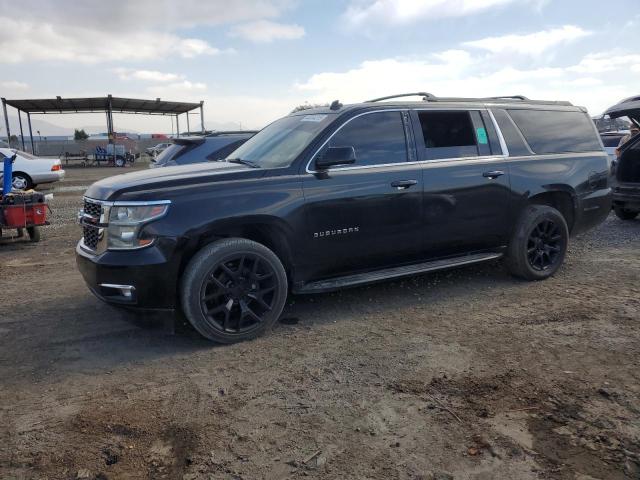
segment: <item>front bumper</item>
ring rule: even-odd
[[[80,239],[76,247],[76,261],[79,270],[90,290],[100,299],[106,302],[132,308],[146,310],[174,310],[177,305],[177,282],[179,266],[178,259],[167,256],[161,241],[147,248],[128,251],[106,251],[97,255],[88,251]]]
[[[636,186],[617,186],[614,188],[613,199],[613,205],[616,206],[636,210],[640,210],[640,185]]]

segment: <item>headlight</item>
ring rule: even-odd
[[[151,244],[154,239],[140,239],[139,234],[143,225],[149,222],[160,218],[165,215],[169,207],[168,202],[147,202],[143,205],[115,205],[111,208],[109,216],[109,222],[107,230],[107,249],[133,249],[143,247]]]

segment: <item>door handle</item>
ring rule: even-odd
[[[494,179],[501,176],[505,174],[505,172],[496,170],[497,171],[491,171],[485,172],[483,173],[483,177],[487,178]]]
[[[392,181],[391,186],[398,189],[399,190],[403,190],[415,185],[418,183],[417,180],[396,180],[398,181]]]

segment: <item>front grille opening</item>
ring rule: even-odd
[[[85,199],[84,204],[84,212],[89,215],[90,215],[99,219],[102,213],[102,206],[101,204],[92,202]]]
[[[95,227],[89,226],[84,226],[83,229],[84,244],[89,248],[95,250],[97,247],[99,240],[99,229]]]
[[[88,248],[94,250],[96,249],[100,240],[100,228],[96,226],[88,225],[85,223],[83,226],[83,233],[84,245]],[[84,214],[93,217],[95,223],[99,223],[103,212],[103,208],[101,204],[85,199],[84,202]]]

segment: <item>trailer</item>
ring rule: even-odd
[[[0,239],[4,230],[13,229],[17,230],[17,238],[23,237],[25,229],[31,242],[38,242],[40,239],[40,234],[39,227],[50,224],[47,220],[47,212],[48,208],[45,195],[39,192],[33,191],[21,192],[23,191],[13,191],[11,182],[12,176],[12,164],[15,159],[15,154],[11,157],[5,157],[3,161],[3,187],[0,193]]]

